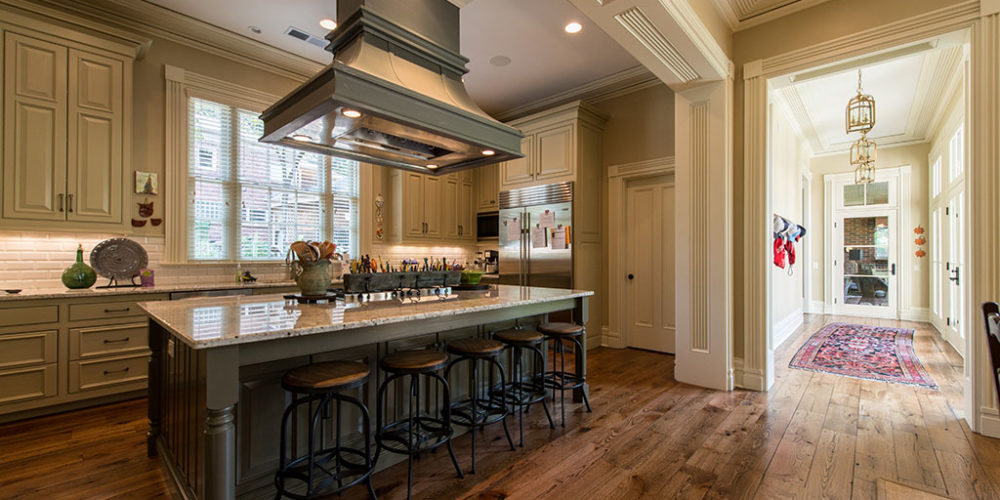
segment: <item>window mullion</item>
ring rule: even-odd
[[[230,243],[228,248],[230,260],[237,261],[243,260],[240,249],[240,242],[242,225],[241,221],[242,191],[239,179],[239,143],[240,139],[239,120],[239,110],[234,107],[230,107],[230,166],[228,187],[231,191],[231,200],[229,214],[231,223],[227,229],[227,235]]]

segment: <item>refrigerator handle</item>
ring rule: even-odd
[[[522,267],[524,273],[524,277],[522,282],[523,286],[529,286],[529,280],[531,269],[531,252],[530,229],[529,211],[525,208],[522,218],[523,222],[522,233],[522,241],[523,243],[525,256],[523,260],[524,264]]]

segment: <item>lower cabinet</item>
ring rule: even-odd
[[[7,405],[35,400],[48,399],[57,395],[57,365],[53,364],[35,366],[4,371],[0,372],[0,405]]]

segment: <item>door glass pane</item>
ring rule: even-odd
[[[862,184],[848,184],[843,186],[843,205],[848,207],[853,206],[863,206],[865,203],[865,186]]]
[[[844,219],[844,247],[843,251],[844,273],[844,293],[843,300],[845,304],[866,305],[888,307],[889,263],[889,236],[888,217],[859,217]]]
[[[866,204],[869,205],[888,204],[889,200],[889,184],[886,180],[885,182],[876,182],[872,183],[867,186]]]

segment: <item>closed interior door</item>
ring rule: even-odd
[[[942,244],[946,248],[943,286],[943,292],[946,298],[945,338],[954,348],[958,352],[964,356],[965,339],[965,330],[963,320],[963,313],[965,304],[962,283],[967,277],[964,272],[964,195],[963,186],[951,191],[954,193],[945,208],[944,227],[946,238]]]
[[[896,285],[897,266],[896,257],[896,220],[895,211],[884,210],[842,216],[837,225],[837,233],[839,250],[834,257],[834,265],[839,279],[835,280],[835,294],[838,313],[893,318],[897,317],[897,299],[899,292]]]
[[[654,178],[632,181],[627,185],[626,210],[628,222],[626,230],[626,268],[627,272],[625,289],[626,343],[630,347],[670,353],[675,352],[674,247],[674,187],[671,177],[659,176]]]

